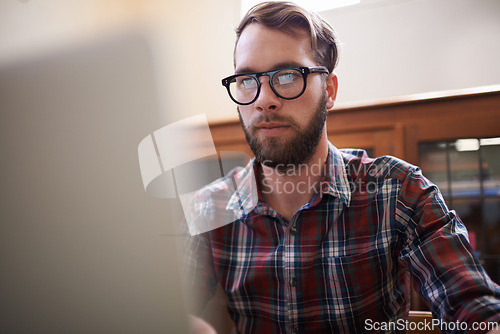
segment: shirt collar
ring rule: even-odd
[[[232,210],[236,215],[239,218],[253,210],[258,205],[258,193],[254,167],[257,163],[253,157],[246,167],[233,174],[229,182],[233,182],[233,186],[236,188],[229,200],[225,210]]]
[[[351,198],[351,192],[347,174],[343,155],[333,144],[329,142],[328,155],[325,165],[325,172],[321,182],[321,190],[322,194],[328,194],[337,197],[345,204],[349,206]]]
[[[321,181],[321,195],[327,194],[339,198],[345,205],[349,206],[351,198],[351,192],[346,171],[346,167],[342,153],[332,144],[329,142],[327,159],[324,168],[324,174]],[[258,204],[258,193],[255,172],[258,165],[254,157],[245,167],[233,175],[234,184],[237,188],[232,195],[227,205],[226,209],[235,212],[239,218],[253,210]]]

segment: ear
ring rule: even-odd
[[[329,74],[326,80],[326,85],[327,101],[326,106],[328,110],[332,109],[335,103],[337,95],[338,85],[338,79],[335,73],[330,73],[332,74]]]

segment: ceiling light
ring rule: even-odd
[[[500,137],[495,137],[497,138],[488,138],[480,139],[480,145],[482,146],[499,145],[500,145]]]
[[[461,152],[470,151],[477,151],[479,148],[479,140],[475,139],[460,139],[456,140],[455,144],[457,151]]]

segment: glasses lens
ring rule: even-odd
[[[302,75],[300,71],[293,69],[285,69],[276,73],[273,77],[272,83],[276,91],[281,97],[286,98],[294,98],[300,95],[304,87],[304,80]]]
[[[231,95],[234,99],[240,103],[248,103],[252,101],[256,97],[258,89],[258,83],[256,79],[252,77],[248,76],[237,76],[230,82],[229,86],[229,90]]]

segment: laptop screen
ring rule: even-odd
[[[183,216],[177,199],[153,199],[144,192],[137,156],[137,145],[144,136],[161,127],[156,86],[151,52],[145,39],[138,35],[123,35],[104,41],[86,44],[53,54],[0,67],[0,150],[1,154],[0,221],[0,293],[2,297],[0,331],[31,333],[40,332],[65,333],[118,332],[145,333],[185,333],[186,317],[178,267],[178,225]]]

